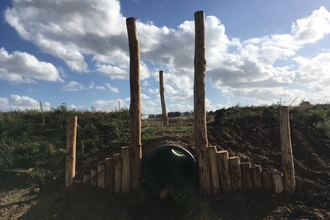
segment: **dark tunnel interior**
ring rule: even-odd
[[[192,188],[196,184],[198,176],[197,168],[197,164],[195,159],[191,153],[185,149],[179,146],[166,145],[157,148],[149,154],[144,162],[143,167],[143,176],[144,180],[151,189],[152,190],[158,192],[162,190],[170,184],[173,191],[180,192],[185,192]]]

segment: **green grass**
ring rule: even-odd
[[[129,138],[130,122],[128,110],[124,110],[119,112],[102,112],[69,110],[64,103],[63,105],[49,111],[41,111],[35,110],[0,112],[0,172],[10,169],[34,170],[35,172],[43,170],[47,173],[56,173],[63,172],[65,167],[66,140],[67,128],[67,120],[72,115],[78,116],[77,147],[77,158],[78,162],[83,160],[103,151],[108,151],[129,145]],[[208,116],[206,120],[210,121],[214,120],[221,124],[223,133],[229,125],[243,119],[252,123],[260,117],[279,120],[278,109],[279,105],[252,107],[243,107],[238,105],[227,109],[218,110],[214,116]],[[193,117],[180,117],[176,118],[169,118],[169,126],[163,127],[161,118],[156,118],[144,119],[142,122],[142,143],[146,143],[151,140],[165,136],[193,136]],[[290,107],[290,119],[300,123],[304,123],[317,129],[330,137],[330,105],[312,105],[306,102],[302,102],[299,106]]]

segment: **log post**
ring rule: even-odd
[[[242,190],[243,188],[242,178],[242,174],[240,164],[240,158],[238,157],[230,157],[229,160],[230,167],[231,171],[232,183],[233,190]]]
[[[130,154],[130,150],[129,146],[126,146],[121,148],[122,160],[122,192],[126,193],[130,192],[131,188],[131,171]]]
[[[276,193],[282,193],[284,191],[283,180],[283,176],[281,172],[274,172],[272,175],[272,177],[273,187]]]
[[[114,192],[117,194],[121,192],[122,188],[122,164],[120,160],[119,162],[114,165]],[[115,161],[121,157],[121,155],[119,154],[114,154],[113,157]]]
[[[137,31],[136,26],[136,19],[132,17],[126,19],[127,30],[128,34],[129,49],[130,59],[130,107],[129,111],[130,119],[130,144],[131,160],[132,182],[132,191],[140,191],[142,179],[141,178],[142,156],[141,133],[141,110],[140,87],[140,50]]]
[[[252,174],[251,167],[251,163],[249,162],[243,162],[245,163],[241,163],[242,177],[243,187],[245,190],[253,188]]]
[[[160,93],[161,103],[162,111],[163,125],[166,126],[169,124],[168,121],[168,117],[166,107],[165,97],[164,88],[163,71],[159,71],[159,75],[160,89]]]
[[[289,114],[289,110],[288,106],[281,106],[279,107],[280,117],[280,130],[281,144],[282,162],[284,181],[284,186],[286,191],[292,194],[295,190],[296,183],[295,178],[294,159],[292,149],[291,140],[290,127]]]
[[[208,145],[206,122],[205,94],[205,84],[206,68],[205,47],[206,43],[205,36],[205,28],[204,11],[199,11],[194,13],[195,21],[195,47],[194,70],[194,137],[199,173],[199,189],[201,194],[207,196],[211,194],[210,167],[208,153],[207,149]]]
[[[75,175],[76,169],[76,146],[77,126],[77,116],[72,116],[68,118],[67,134],[66,153],[66,172],[65,185],[66,187],[71,186],[74,182]]]
[[[112,192],[114,191],[114,166],[111,166],[109,165],[113,163],[113,159],[111,158],[106,158],[106,172],[105,170],[106,174],[106,188],[109,188],[109,191]]]
[[[91,180],[91,184],[92,186],[96,186],[97,184],[97,178],[95,177],[97,174],[97,170],[96,169],[92,169],[91,172],[90,176]]]
[[[218,170],[216,153],[217,151],[215,146],[211,146],[213,147],[208,147],[208,149],[210,160],[211,179],[212,185],[211,184],[212,189],[212,193],[213,195],[217,195],[221,193],[221,189],[220,185],[219,176]]]
[[[83,183],[85,183],[89,181],[90,177],[90,172],[85,172],[87,173],[84,173],[83,179]]]
[[[104,163],[100,163],[99,165],[98,163],[98,175],[97,179],[98,179],[97,183],[98,187],[105,188],[105,172],[103,170],[105,169],[105,165]]]
[[[253,185],[255,188],[259,188],[262,187],[262,180],[261,175],[262,171],[262,167],[258,165],[254,164],[252,168],[252,173]]]
[[[228,192],[232,191],[232,186],[230,169],[229,162],[229,155],[227,150],[222,150],[224,151],[219,151],[217,152],[217,156],[218,168],[221,186],[222,192]]]
[[[262,176],[262,181],[264,188],[270,190],[273,186],[272,180],[272,176],[271,173],[267,172],[263,172],[261,176]]]

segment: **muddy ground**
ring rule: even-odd
[[[121,219],[125,220],[134,219],[207,219],[330,219],[330,141],[328,137],[313,126],[309,126],[291,117],[291,133],[297,184],[295,192],[291,194],[285,192],[278,194],[271,190],[267,190],[263,188],[232,192],[206,198],[198,194],[198,189],[193,189],[187,193],[161,199],[143,184],[143,193],[113,194],[108,190],[90,186],[84,186],[76,185],[65,189],[63,175],[56,177],[46,183],[37,184],[27,180],[28,173],[20,172],[5,173],[1,176],[0,201],[0,219],[110,219]],[[268,117],[265,111],[263,117],[245,117],[240,120],[224,121],[220,110],[214,122],[208,123],[208,136],[209,144],[215,146],[220,150],[224,149],[229,150],[231,156],[239,156],[242,161],[249,161],[255,164],[261,165],[264,170],[281,169],[280,137],[278,118]],[[194,154],[194,148],[193,141],[191,136],[178,135],[161,137],[143,144],[145,155],[153,149],[163,144],[176,144],[186,148]],[[105,157],[112,152],[102,153],[99,157]]]

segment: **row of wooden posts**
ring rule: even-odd
[[[211,171],[212,193],[213,195],[217,195],[221,193],[226,193],[238,190],[245,190],[264,187],[266,189],[273,189],[277,193],[282,193],[284,190],[283,173],[277,170],[271,170],[263,171],[261,165],[252,164],[249,162],[240,162],[240,158],[238,156],[230,157],[227,150],[217,151],[216,147],[208,147],[209,152]],[[121,147],[121,154],[118,153],[114,154],[112,158],[107,158],[98,164],[97,169],[93,169],[82,174],[76,175],[74,182],[77,183],[89,184],[103,188],[108,188],[109,192],[120,193],[120,192],[127,193],[131,191],[131,172],[130,165],[129,146]]]
[[[131,170],[130,149],[129,145],[121,148],[121,153],[113,154],[113,158],[107,158],[103,161],[98,164],[97,168],[86,172],[82,175],[76,175],[75,179],[75,183],[91,184],[93,186],[97,186],[103,188],[108,188],[110,192],[118,193],[122,192],[127,193],[131,191]]]
[[[284,190],[283,174],[277,170],[263,171],[261,166],[254,164],[252,166],[251,162],[240,162],[240,158],[238,156],[230,157],[227,150],[217,151],[216,147],[208,147],[209,152],[211,169],[212,193],[213,195],[217,195],[221,193],[226,193],[238,190],[246,190],[254,188],[259,188],[263,187],[267,189],[273,189],[277,193],[282,193]],[[98,164],[97,168],[75,176],[75,183],[81,184],[89,184],[103,188],[108,188],[109,192],[120,193],[120,192],[127,193],[131,191],[131,175],[129,151],[129,147],[127,146],[121,148],[121,154],[118,153],[114,154],[112,158],[107,158]]]
[[[254,188],[258,188],[263,187],[267,189],[274,189],[276,193],[281,193],[284,191],[283,176],[281,172],[275,170],[269,171],[263,171],[261,166],[254,164],[252,166],[251,162],[240,162],[240,158],[238,156],[230,157],[227,150],[217,151],[215,147],[208,147],[209,152],[211,172],[212,192],[213,195],[239,190],[246,190]]]
[[[195,46],[194,69],[194,135],[196,154],[196,159],[198,164],[199,186],[200,194],[208,196],[221,188],[212,179],[216,178],[211,172],[216,173],[210,163],[215,162],[212,158],[212,154],[209,154],[210,149],[208,145],[206,122],[205,91],[206,62],[205,53],[206,44],[204,11],[199,11],[194,14],[195,22]],[[132,191],[141,191],[142,174],[141,115],[140,78],[140,50],[136,26],[136,18],[127,18],[126,23],[127,27],[129,48],[130,60],[130,106],[129,110],[130,120],[130,145],[128,157],[130,158],[130,162],[131,182],[130,186]],[[295,190],[295,176],[292,151],[288,110],[288,106],[281,106],[280,109],[281,146],[283,174],[283,181],[285,190],[291,193]],[[75,141],[76,136],[74,127],[77,126],[77,118],[69,119],[67,142],[66,186],[70,186],[73,182],[75,177]],[[243,169],[242,176],[249,176],[245,170],[252,165],[240,164],[239,158],[235,157],[228,160],[228,164],[232,165],[232,169],[237,171],[235,175],[233,173],[234,178],[239,178],[239,174]],[[232,180],[233,189],[240,188],[238,181]],[[263,185],[269,187],[270,184],[266,184],[268,178],[265,174],[260,177],[265,176]],[[271,179],[276,180],[282,175],[273,174]],[[162,109],[167,109],[163,105]],[[220,184],[221,180],[222,175],[220,175]],[[166,120],[164,114],[164,121]]]

